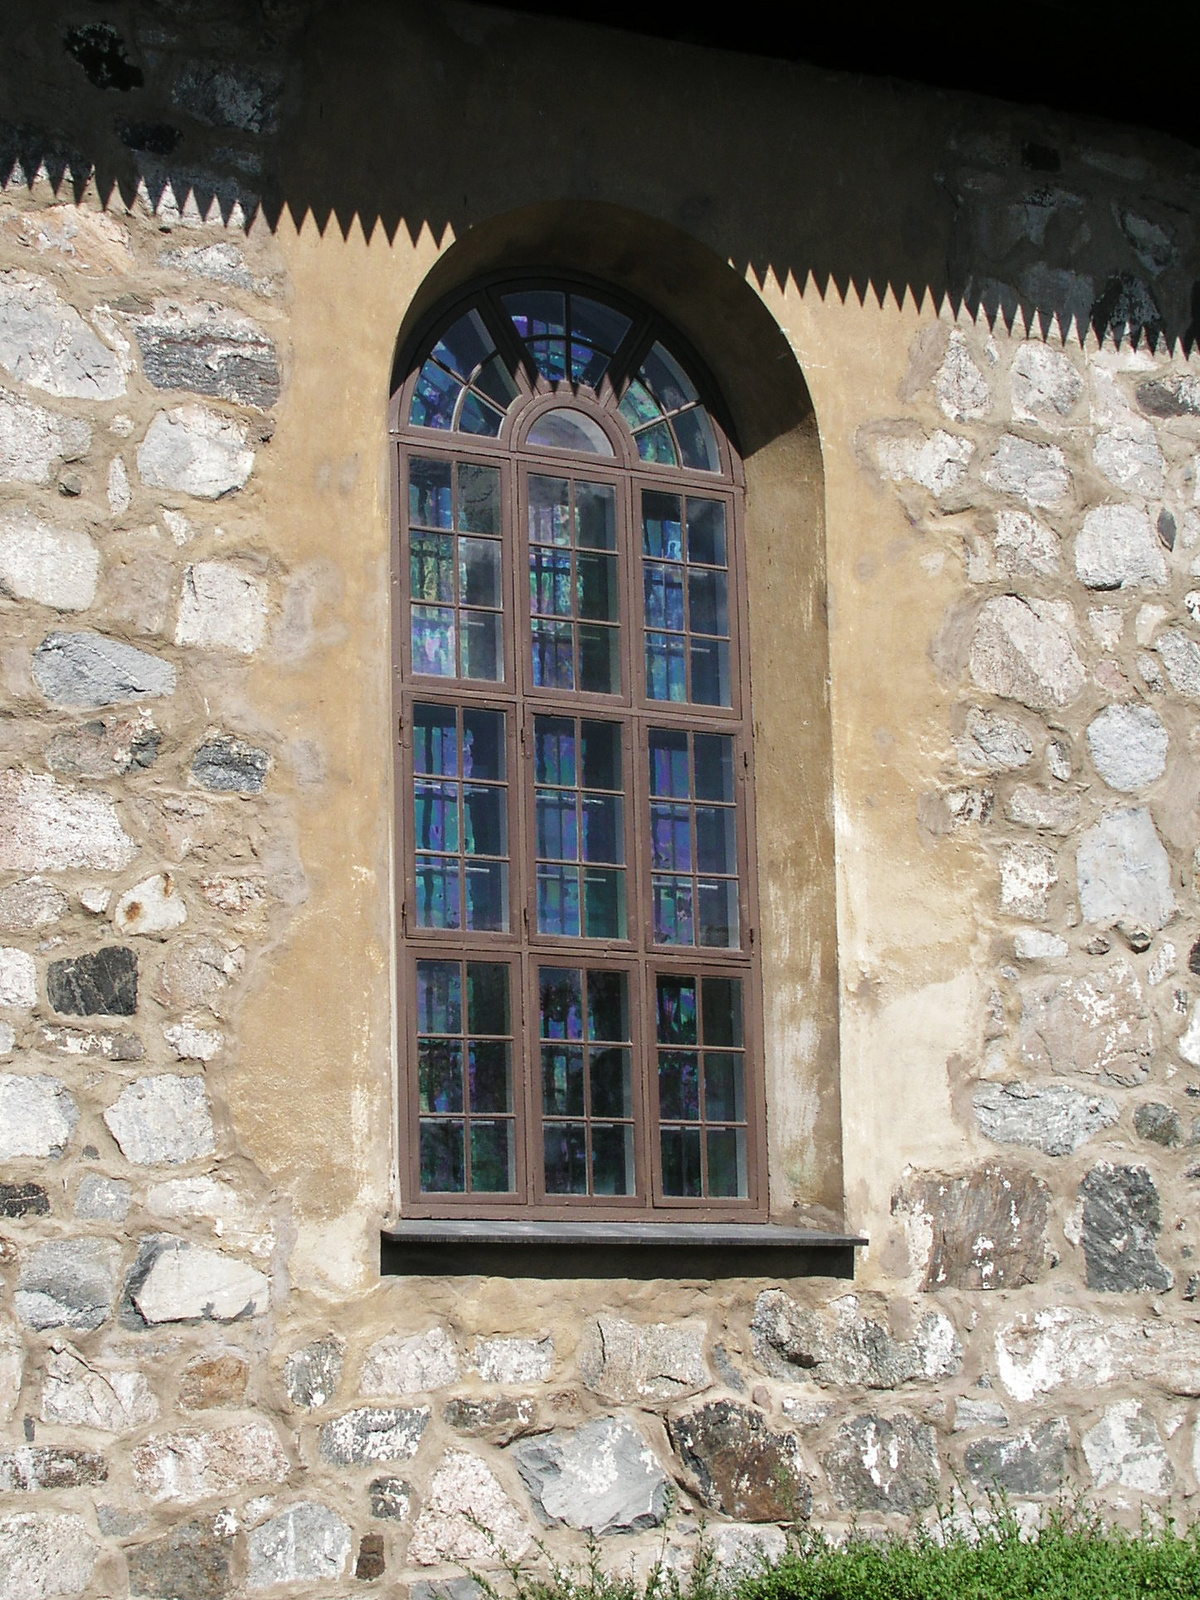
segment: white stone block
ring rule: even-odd
[[[192,564],[185,572],[175,634],[176,645],[229,650],[242,655],[252,654],[262,642],[267,619],[267,587],[265,582],[231,563],[212,561]]]
[[[16,600],[26,600],[61,611],[77,612],[88,608],[94,600],[99,569],[99,555],[93,542],[83,533],[49,525],[27,511],[11,511],[0,517],[0,591]]]

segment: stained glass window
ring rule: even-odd
[[[398,681],[400,742],[401,980],[408,1098],[402,1148],[402,1206],[422,1215],[646,1217],[764,1215],[762,1073],[751,861],[749,677],[738,549],[740,493],[731,449],[681,343],[646,310],[579,285],[540,281],[491,285],[447,314],[419,348],[397,401],[396,480],[400,490],[393,614],[402,645]]]

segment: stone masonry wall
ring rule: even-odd
[[[550,1548],[577,1557],[594,1534],[610,1567],[689,1560],[701,1518],[728,1568],[781,1551],[789,1524],[900,1526],[956,1492],[1001,1486],[1031,1519],[1067,1485],[1088,1488],[1114,1516],[1191,1502],[1200,1484],[1200,889],[1200,366],[1175,347],[1130,340],[1184,305],[1193,249],[1185,184],[1142,196],[1145,172],[1079,135],[1087,156],[1047,187],[997,136],[949,153],[960,267],[1002,305],[1039,294],[1063,319],[1038,330],[934,308],[880,311],[865,334],[810,285],[774,306],[804,365],[816,326],[884,354],[904,375],[886,394],[842,394],[836,369],[810,361],[830,480],[828,544],[852,563],[862,505],[903,541],[937,599],[915,616],[889,669],[936,682],[919,717],[920,776],[900,809],[911,878],[947,872],[971,922],[969,1049],[944,1063],[953,1123],[931,1146],[847,1152],[883,1175],[884,1209],[849,1195],[847,1223],[872,1235],[855,1280],[561,1283],[379,1279],[375,1257],[392,1123],[356,1113],[330,1135],[373,1207],[362,1237],[329,1231],[324,1277],[298,1249],[300,1193],[312,1185],[313,1115],[244,1043],[247,1004],[269,1004],[325,891],[311,881],[334,779],[294,668],[359,629],[367,679],[387,683],[386,640],[336,601],[350,533],[333,518],[318,563],[292,561],[273,456],[296,427],[296,392],[313,367],[335,397],[339,370],[300,306],[297,233],[248,222],[287,90],[283,47],[230,23],[201,43],[156,14],[129,27],[64,16],[61,70],[114,109],[143,181],[130,206],[86,187],[65,143],[9,128],[0,222],[0,1600],[406,1594],[417,1600],[470,1600],[461,1572]],[[252,1082],[297,1125],[291,1170],[258,1159],[240,1087]],[[360,873],[373,907],[353,956],[386,992],[387,862]],[[436,251],[379,241],[400,310]],[[361,292],[363,236],[326,246],[345,297]],[[385,841],[387,797],[353,776],[335,780]],[[834,684],[835,747],[865,715],[849,673]],[[359,1028],[379,1082],[389,1081],[391,1048],[365,1009]],[[844,849],[838,868],[851,903],[880,865]],[[844,963],[843,1012],[871,1006],[870,985]],[[867,803],[840,767],[841,816]],[[879,1061],[881,1100],[907,1092]]]

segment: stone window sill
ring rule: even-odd
[[[519,1278],[747,1278],[854,1277],[854,1249],[868,1242],[863,1236],[803,1230],[768,1224],[550,1221],[482,1221],[466,1219],[400,1219],[383,1227],[381,1241],[381,1270],[384,1275],[444,1276],[489,1275]]]

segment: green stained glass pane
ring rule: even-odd
[[[664,465],[678,466],[678,459],[674,442],[666,422],[656,424],[638,433],[635,437],[640,458],[648,462]]]
[[[543,545],[534,545],[529,549],[531,610],[535,615],[569,617],[573,614],[572,575],[571,551]]]
[[[535,720],[535,774],[537,783],[571,787],[576,784],[577,758],[575,723],[573,718],[537,716]]]
[[[420,602],[439,602],[452,605],[454,599],[454,541],[452,535],[413,532],[410,537],[410,577],[412,600]]]
[[[464,868],[465,908],[465,926],[470,930],[494,932],[506,931],[508,926],[508,871],[506,862],[469,859]]]
[[[419,856],[416,863],[415,875],[416,879],[417,923],[418,927],[456,929],[461,926],[461,894],[458,861],[454,858]]]
[[[503,856],[507,854],[505,807],[506,790],[499,786],[466,784],[463,788],[463,844],[466,855]]]
[[[579,867],[540,862],[537,867],[537,908],[538,932],[566,937],[580,937],[580,911]]]
[[[566,376],[566,342],[561,339],[536,339],[528,342],[528,348],[541,375],[550,382],[557,382]]]
[[[647,693],[649,699],[679,703],[687,702],[686,662],[686,643],[681,635],[647,632],[645,642]]]
[[[689,877],[678,877],[656,874],[652,878],[652,898],[654,937],[656,944],[689,946],[695,943],[693,880]]]
[[[657,420],[661,415],[661,409],[646,387],[635,380],[630,385],[620,403],[619,411],[633,431]]]
[[[583,871],[584,910],[583,937],[601,939],[623,939],[627,936],[625,898],[625,872],[620,869],[589,867]]]
[[[417,779],[414,785],[415,841],[418,851],[448,854],[457,853],[459,846],[459,804],[457,784]]]

